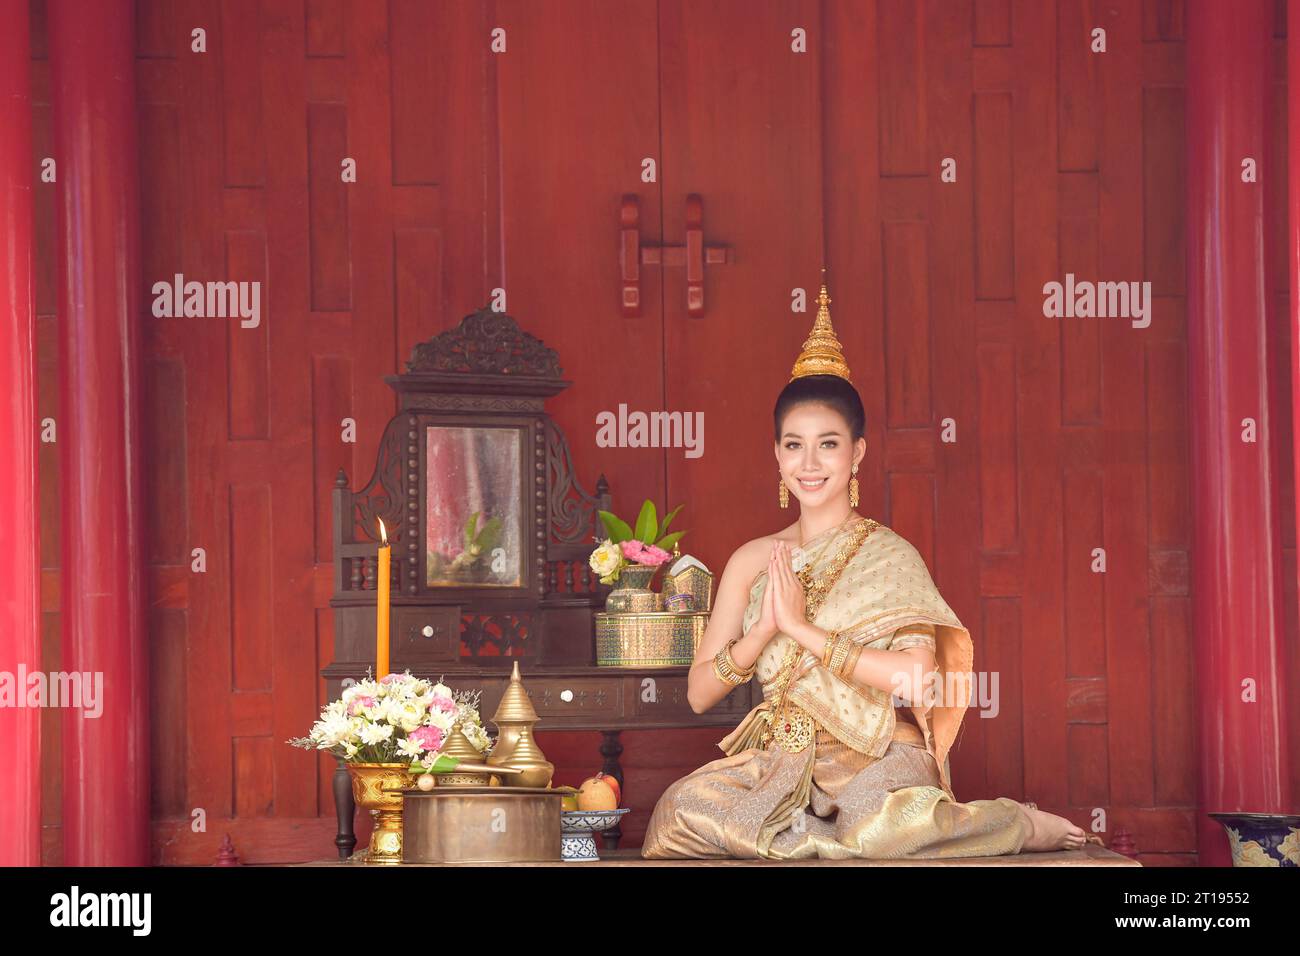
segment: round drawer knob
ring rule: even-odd
[[[574,697],[572,690],[566,689],[559,694],[561,700],[567,703],[572,701]]]
[[[432,638],[435,632],[433,627],[430,625],[425,625],[421,630],[421,634],[426,638]]]

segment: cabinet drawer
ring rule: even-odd
[[[536,676],[524,677],[524,686],[540,719],[572,717],[621,717],[625,715],[622,680],[615,677],[574,677],[552,678]],[[553,725],[551,729],[561,729]]]
[[[639,678],[636,697],[632,712],[637,718],[645,718],[650,721],[665,720],[689,722],[693,719],[703,722],[704,715],[697,715],[692,711],[687,697],[688,681],[686,676],[649,675]],[[748,685],[743,685],[731,691],[708,712],[715,717],[726,714],[735,714],[737,719],[747,713],[751,706]],[[654,684],[647,683],[652,679]]]
[[[392,611],[390,659],[393,669],[400,672],[408,667],[414,671],[420,665],[456,663],[459,659],[460,629],[460,607],[394,607]]]

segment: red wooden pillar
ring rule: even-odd
[[[0,163],[0,380],[7,384],[8,401],[0,404],[0,561],[0,678],[18,682],[19,673],[41,671],[37,459],[35,324],[33,282],[33,166],[31,120],[30,45],[28,0],[0,0]],[[40,710],[25,707],[0,705],[0,862],[0,866],[35,866],[41,863],[40,820]],[[26,698],[21,684],[13,690]]]
[[[95,718],[74,707],[62,712],[64,862],[69,865],[146,865],[150,859],[148,656],[141,464],[141,360],[142,280],[139,271],[139,195],[135,104],[134,7],[132,0],[49,0],[48,16],[58,187],[61,418],[58,425],[62,486],[62,670],[102,676],[102,714]]]
[[[1216,811],[1285,812],[1288,780],[1279,493],[1278,443],[1283,440],[1270,409],[1266,317],[1264,168],[1269,159],[1270,81],[1273,5],[1267,0],[1240,0],[1231,4],[1197,0],[1188,4],[1186,62],[1188,354],[1192,509],[1192,590],[1199,755],[1199,843],[1201,864],[1226,865],[1231,861],[1223,828],[1204,814]],[[1257,181],[1243,182],[1243,161],[1254,160]],[[1254,422],[1255,442],[1243,441],[1245,418]],[[1248,680],[1254,688],[1254,702],[1243,700]]]

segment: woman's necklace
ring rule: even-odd
[[[780,685],[775,695],[775,704],[764,716],[768,724],[760,739],[764,747],[773,739],[788,753],[799,753],[812,743],[816,728],[813,718],[804,709],[788,702],[788,692],[793,678],[796,662],[804,648],[791,638],[791,646],[784,659],[778,677]],[[812,571],[816,558],[797,573],[805,591],[806,608],[805,615],[811,621],[851,559],[868,536],[879,524],[872,519],[865,519],[853,532],[822,575],[813,581]],[[838,536],[838,532],[848,523],[848,518],[818,554],[817,559]]]

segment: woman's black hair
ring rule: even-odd
[[[824,404],[836,410],[849,424],[851,442],[864,437],[865,411],[859,394],[851,383],[838,375],[819,374],[799,377],[789,382],[778,396],[774,410],[774,436],[776,441],[780,441],[783,420],[790,410],[799,405],[810,403]]]

